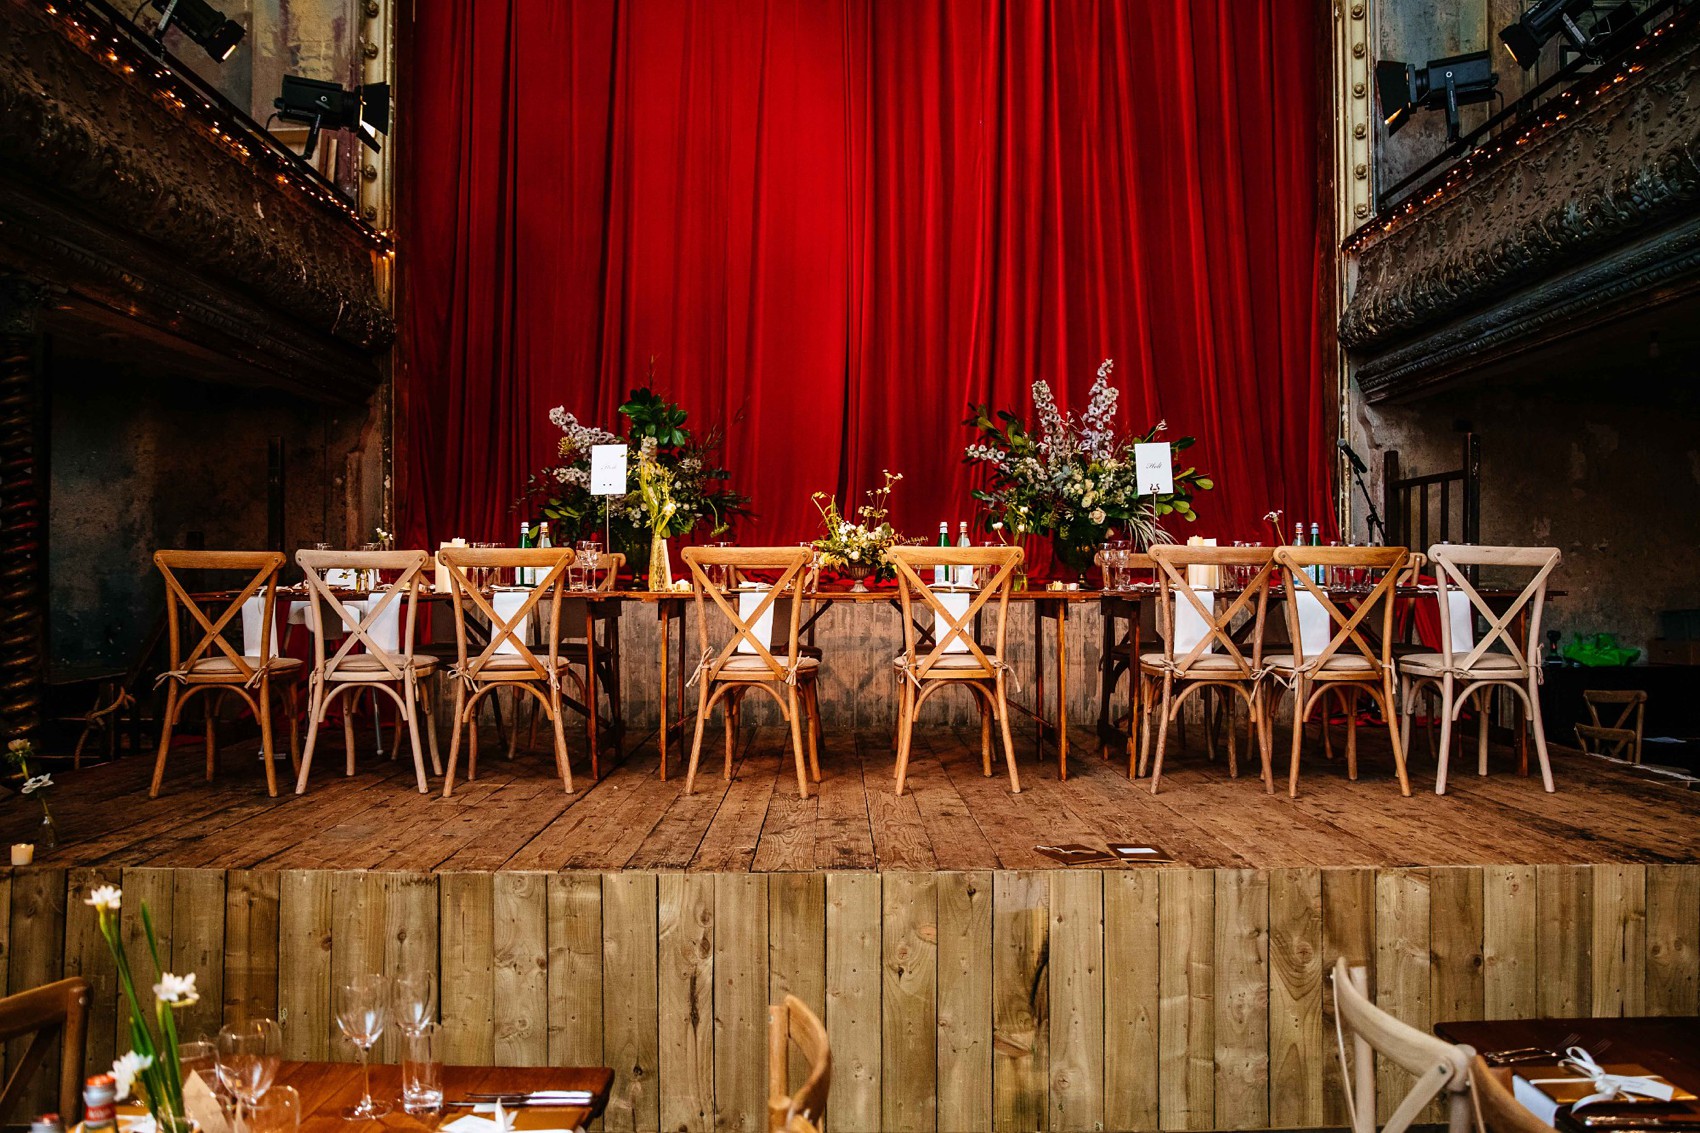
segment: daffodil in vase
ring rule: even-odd
[[[178,976],[163,969],[147,903],[141,905],[141,919],[149,951],[160,980],[152,986],[151,1010],[145,1009],[136,987],[119,926],[122,892],[118,887],[105,885],[94,888],[84,901],[97,911],[98,927],[114,959],[121,989],[129,1006],[131,1050],[113,1063],[117,1099],[121,1100],[137,1093],[153,1118],[159,1133],[187,1133],[193,1127],[183,1102],[183,1082],[175,1013],[199,1001],[195,975]]]

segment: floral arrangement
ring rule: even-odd
[[[22,781],[17,791],[24,796],[32,796],[39,802],[43,814],[41,839],[49,849],[57,843],[57,830],[48,799],[48,792],[55,785],[49,773],[32,774],[29,762],[36,754],[30,740],[21,737],[12,739],[8,744],[5,755],[6,761]]]
[[[712,431],[699,438],[686,429],[686,411],[646,388],[633,389],[618,410],[625,423],[625,436],[583,422],[560,406],[550,411],[549,420],[563,432],[557,447],[559,462],[532,476],[528,495],[545,494],[541,512],[554,526],[558,546],[601,533],[606,523],[613,529],[612,541],[629,555],[647,551],[652,533],[665,537],[689,534],[706,521],[716,535],[726,529],[732,517],[748,514],[748,498],[726,486],[731,473],[714,462],[721,437]],[[596,445],[626,443],[637,457],[639,487],[624,496],[592,496],[589,491],[591,448]]]
[[[889,497],[895,483],[902,480],[902,474],[883,471],[884,482],[881,488],[867,490],[868,502],[857,509],[858,522],[852,522],[840,512],[836,497],[823,492],[815,492],[812,498],[821,515],[825,534],[812,543],[823,565],[842,571],[856,579],[859,588],[863,577],[870,573],[877,579],[892,577],[895,573],[886,556],[891,547],[909,542],[897,533],[888,519]]]
[[[1052,535],[1061,555],[1087,555],[1115,527],[1140,547],[1170,540],[1161,523],[1168,515],[1194,522],[1193,494],[1214,488],[1213,480],[1193,467],[1175,470],[1173,492],[1158,495],[1140,494],[1133,445],[1157,440],[1168,428],[1162,421],[1141,435],[1119,435],[1114,427],[1119,391],[1109,383],[1114,361],[1106,358],[1100,366],[1083,415],[1078,419],[1060,410],[1048,382],[1035,381],[1032,390],[1038,430],[1032,433],[1016,415],[984,405],[972,406],[965,424],[976,430],[979,436],[966,447],[966,461],[987,471],[986,486],[972,493],[1012,535]],[[1177,453],[1195,444],[1195,437],[1185,436],[1172,442]]]
[[[126,951],[120,938],[119,917],[122,893],[118,887],[105,885],[93,889],[84,902],[97,910],[98,927],[115,961],[120,984],[130,1010],[131,1050],[112,1064],[117,1099],[124,1099],[140,1088],[140,1097],[153,1117],[160,1133],[181,1133],[190,1127],[182,1095],[182,1073],[178,1055],[179,1041],[174,1013],[199,1001],[195,975],[177,976],[163,969],[149,910],[144,901],[141,910],[142,923],[159,982],[152,986],[152,1023],[139,998]]]

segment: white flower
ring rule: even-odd
[[[860,550],[852,550],[849,555],[849,559],[852,561],[858,561],[860,558]]]
[[[29,740],[24,738],[17,738],[10,741],[8,745],[8,750],[13,753],[26,752],[32,748]]]
[[[1096,525],[1101,525],[1105,523],[1106,519],[1106,513],[1101,509],[1094,509],[1089,516],[1092,523]]]
[[[143,1071],[151,1067],[153,1060],[151,1056],[143,1056],[132,1050],[112,1063],[112,1074],[115,1080],[115,1099],[121,1101],[129,1098],[132,1094],[135,1079]]]
[[[121,890],[118,886],[105,885],[94,888],[85,900],[85,904],[92,906],[98,910],[116,912],[120,909],[121,899]]]
[[[194,973],[181,977],[168,973],[161,973],[160,982],[154,985],[153,990],[156,999],[162,1002],[179,1006],[185,1006],[197,1002],[199,998],[195,985],[196,977]]]
[[[25,780],[20,789],[21,793],[27,795],[39,789],[49,787],[53,785],[50,774],[44,774]]]

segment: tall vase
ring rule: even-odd
[[[653,591],[668,591],[672,589],[672,577],[670,567],[667,539],[659,530],[652,530],[650,548],[648,579],[648,590]]]

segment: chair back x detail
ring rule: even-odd
[[[68,1120],[81,1111],[86,1028],[90,1005],[90,987],[83,979],[73,977],[0,998],[0,1044],[28,1037],[28,1044],[14,1054],[15,1060],[0,1092],[0,1124],[14,1125],[15,1110],[36,1072],[44,1065],[57,1039],[60,1044],[58,1111]]]
[[[1472,1047],[1450,1043],[1407,1024],[1376,1006],[1370,999],[1365,966],[1349,966],[1344,956],[1337,959],[1332,974],[1338,1052],[1351,1133],[1376,1133],[1377,1108],[1375,1058],[1378,1053],[1412,1075],[1416,1081],[1382,1126],[1382,1133],[1402,1133],[1421,1117],[1427,1105],[1443,1096],[1448,1110],[1448,1133],[1467,1133],[1472,1124],[1469,1096],[1470,1060],[1476,1055]]]
[[[756,688],[773,699],[790,728],[800,798],[807,799],[809,778],[819,781],[819,716],[817,682],[820,659],[804,655],[799,642],[804,585],[813,559],[812,550],[799,547],[745,548],[686,547],[681,554],[689,570],[697,614],[701,658],[691,682],[698,682],[698,708],[685,791],[692,794],[700,760],[702,739],[708,715],[716,703],[722,707],[725,745],[724,778],[731,779],[734,733],[743,697]],[[775,634],[761,632],[771,612],[783,598],[787,616],[784,651],[773,652]],[[746,575],[773,572],[776,578],[764,590],[739,589]],[[716,651],[710,627],[723,621],[732,632]],[[741,596],[752,592],[760,595],[747,611]],[[803,725],[807,719],[807,770],[805,765]]]
[[[768,1058],[769,1079],[767,1128],[772,1133],[791,1133],[799,1119],[808,1127],[818,1129],[823,1120],[831,1084],[832,1060],[828,1035],[818,1016],[797,996],[787,993],[783,1002],[769,1007]],[[790,1087],[789,1060],[791,1046],[796,1047],[807,1066],[807,1076],[795,1090]]]
[[[150,797],[159,795],[174,727],[187,703],[197,695],[236,695],[248,705],[260,725],[268,795],[278,794],[273,762],[271,698],[275,692],[284,699],[290,724],[292,761],[298,763],[294,702],[301,662],[294,658],[274,656],[277,579],[286,557],[279,552],[158,550],[153,558],[166,586],[169,668],[160,678],[168,688]],[[199,599],[184,586],[181,575],[188,571],[234,574],[247,580],[233,597]],[[233,623],[240,628],[243,605],[258,596],[260,605],[260,630],[254,655],[235,647],[227,637]],[[206,713],[206,779],[213,778],[217,752],[215,713],[210,704]]]

